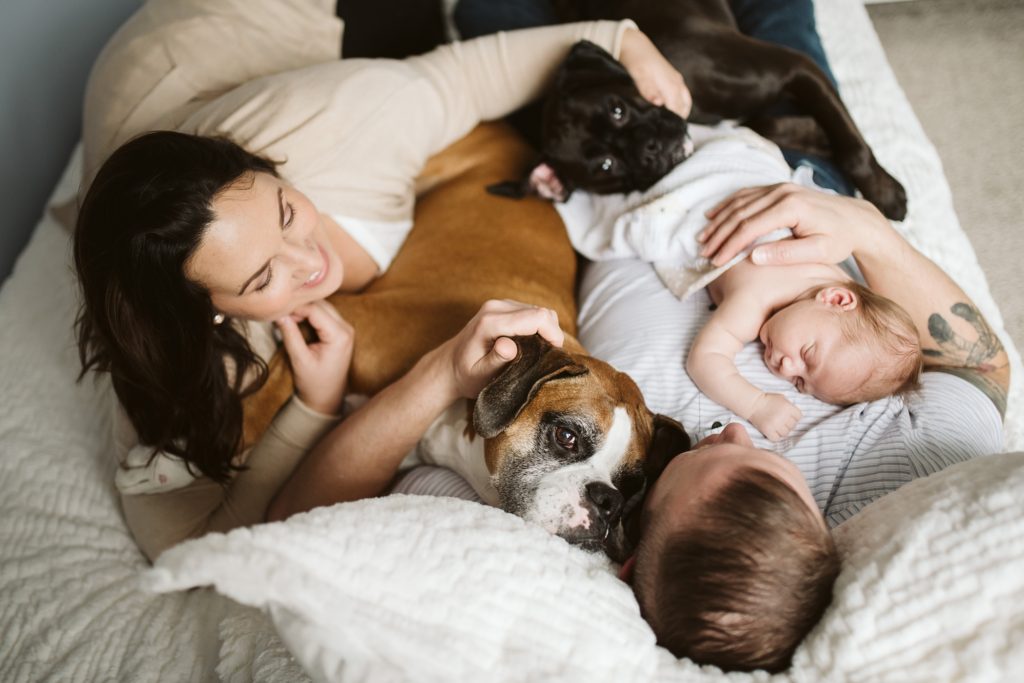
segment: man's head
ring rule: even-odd
[[[759,336],[765,347],[764,360],[773,374],[792,382],[798,390],[832,404],[845,405],[878,399],[884,396],[910,391],[917,387],[923,359],[916,327],[908,313],[896,303],[854,282],[841,282],[813,288],[792,303],[776,312],[762,325]]]
[[[839,570],[839,557],[829,531],[798,468],[779,455],[754,448],[742,426],[732,423],[721,433],[702,440],[690,451],[670,461],[644,502],[641,540],[636,552],[633,585],[643,613],[663,645],[677,656],[729,670],[783,670],[789,666],[793,652],[830,604],[833,584]]]

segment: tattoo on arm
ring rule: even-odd
[[[1005,414],[1007,391],[1004,381],[1000,381],[991,375],[1006,370],[1008,365],[1003,346],[976,307],[971,304],[960,302],[950,308],[951,313],[970,324],[977,334],[977,338],[972,340],[956,332],[948,320],[937,312],[928,317],[928,330],[939,349],[922,349],[929,369],[944,372],[958,376],[976,386],[991,399],[1001,414]]]

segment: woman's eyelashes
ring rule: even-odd
[[[256,287],[255,291],[260,292],[267,288],[270,284],[272,280],[273,272],[272,267],[268,267],[267,271],[267,275],[264,281]]]

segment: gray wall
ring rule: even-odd
[[[42,213],[44,203],[58,180],[80,134],[81,106],[85,82],[92,63],[107,39],[142,1],[138,0],[0,0],[0,172],[0,280],[5,279]]]

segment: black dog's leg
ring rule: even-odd
[[[827,137],[831,156],[866,198],[891,219],[902,220],[906,212],[906,196],[903,187],[879,164],[838,95],[818,66],[804,54],[728,31],[691,38],[683,45],[675,41],[658,44],[666,56],[683,74],[692,92],[696,119],[716,115],[748,121],[758,118],[757,114],[783,99],[791,100],[816,121]],[[817,147],[813,139],[802,145],[796,139],[791,145],[801,149]]]
[[[764,116],[746,122],[747,126],[762,136],[772,141],[782,148],[793,150],[822,157],[831,157],[831,148],[827,137],[814,118],[809,116]]]
[[[844,104],[825,77],[813,62],[798,54],[804,68],[793,69],[785,83],[785,91],[807,108],[821,126],[829,140],[832,156],[843,171],[848,175],[865,198],[881,210],[886,217],[895,220],[902,220],[906,214],[906,194],[903,186],[881,166],[857,128]]]

